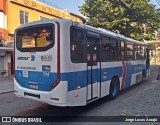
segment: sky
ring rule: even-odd
[[[67,9],[68,11],[82,16],[82,15],[79,11],[78,5],[79,6],[81,6],[84,1],[85,0],[37,0],[39,1],[49,5],[51,5],[57,8],[62,10]]]
[[[44,3],[55,7],[62,10],[65,9],[66,9],[70,12],[83,16],[79,11],[78,5],[79,6],[81,6],[84,2],[86,0],[37,0]],[[151,3],[157,6],[157,8],[160,8],[160,0],[150,0],[150,4]],[[159,2],[159,6],[158,3],[157,2]]]

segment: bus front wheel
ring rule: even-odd
[[[116,98],[119,92],[119,80],[116,78],[114,78],[111,80],[110,89],[109,99],[112,100]]]

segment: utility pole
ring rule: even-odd
[[[129,23],[126,19],[126,31],[125,36],[128,37],[129,37]]]

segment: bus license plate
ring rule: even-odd
[[[34,85],[32,84],[31,83],[30,88],[34,89],[38,89],[38,85]]]

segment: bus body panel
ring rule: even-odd
[[[71,38],[71,26],[75,25],[74,26],[78,28],[82,28],[84,30],[90,30],[91,27],[86,26],[82,24],[75,23],[71,21],[60,19],[53,20],[45,21],[42,23],[53,23],[55,26],[55,42],[54,46],[50,49],[46,51],[42,52],[19,52],[15,47],[15,57],[16,61],[15,65],[16,77],[14,80],[14,84],[15,94],[18,96],[40,101],[53,105],[62,106],[81,106],[85,105],[95,98],[98,99],[110,94],[110,85],[112,80],[116,75],[119,80],[120,87],[119,90],[124,89],[141,81],[142,81],[142,74],[143,70],[147,71],[146,68],[145,59],[141,60],[114,61],[102,62],[97,62],[97,66],[88,67],[86,63],[73,63],[71,60],[71,44],[70,46]],[[57,69],[58,63],[57,59],[58,53],[58,36],[60,37],[59,46],[60,44],[60,65],[60,80],[55,87],[51,87],[58,77],[57,73],[58,67]],[[43,76],[43,66],[50,66],[50,70],[49,77]],[[41,58],[44,55],[52,55],[52,61],[42,61]],[[24,69],[25,68],[19,69],[19,67],[29,67],[34,67],[35,70],[31,70],[27,69],[28,75]],[[28,61],[21,60],[17,60],[19,56],[24,57],[28,57]],[[39,84],[38,89],[34,88],[30,88],[30,84]],[[58,35],[58,25],[59,25],[60,34]],[[93,77],[90,81],[89,75]],[[36,25],[41,23],[39,22],[34,24]],[[103,31],[96,30],[100,33]],[[141,44],[138,41],[137,44]],[[18,82],[24,82],[22,84]],[[92,76],[90,75],[92,71]]]
[[[66,106],[67,100],[66,101],[67,96],[66,98],[67,94],[67,82],[61,82],[54,90],[47,92],[49,91],[40,91],[39,89],[39,91],[31,89],[25,88],[20,86],[18,82],[17,84],[17,82],[14,78],[14,86],[15,94],[20,97],[23,97],[39,101],[46,102],[53,105],[59,105]]]
[[[53,83],[56,81],[57,77],[57,71],[56,67],[57,63],[57,59],[52,56],[56,54],[56,49],[51,50],[53,51],[49,51],[45,53],[46,54],[40,52],[36,52],[36,54],[30,54],[26,52],[22,53],[16,52],[16,55],[19,55],[14,57],[16,58],[15,59],[22,57],[35,58],[34,61],[28,60],[22,60],[16,62],[18,63],[15,63],[15,75],[17,79],[18,79],[20,83],[23,87],[28,88],[40,90],[45,91],[49,91],[53,88],[50,87],[51,83]],[[41,58],[44,56],[45,57],[49,56],[54,59],[51,61],[43,61],[43,63]],[[49,54],[52,53],[53,53],[53,55]],[[41,62],[40,64],[38,63]],[[35,84],[35,89],[34,87]],[[36,87],[37,84],[37,89]],[[35,57],[32,57],[33,56]],[[46,68],[48,69],[45,69]]]
[[[15,76],[21,86],[27,88],[33,89],[35,90],[50,91],[52,90],[51,85],[52,84],[57,80],[57,42],[55,42],[53,47],[52,48],[45,51],[39,51],[19,52],[21,51],[17,49],[17,44],[15,47]],[[57,29],[56,23],[52,22],[51,26],[53,24],[55,28],[56,31]],[[55,41],[57,41],[57,32],[54,32],[55,37]],[[20,31],[23,32],[23,31],[24,30]]]

